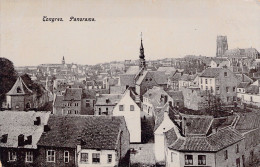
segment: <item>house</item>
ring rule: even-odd
[[[188,87],[197,85],[197,81],[196,83],[195,78],[198,76],[196,75],[183,74],[180,78],[179,81],[179,85],[178,83],[179,87],[179,90],[183,89],[181,88],[186,88]]]
[[[162,107],[164,104],[169,102],[170,101],[171,101],[173,105],[173,99],[168,95],[166,91],[163,90],[163,88],[155,86],[151,89],[147,90],[147,91],[143,96],[143,101],[142,106],[143,110],[147,115],[154,116],[155,114],[155,109],[159,107]]]
[[[20,76],[19,76],[16,81],[12,88],[6,95],[6,104],[8,109],[19,111],[30,110],[28,109],[34,108],[34,102],[33,91],[29,89]]]
[[[168,78],[167,88],[171,89],[175,91],[178,91],[179,89],[179,81],[182,75],[182,73],[178,72],[174,73],[171,77],[170,75]]]
[[[79,114],[81,113],[81,109],[82,93],[82,88],[67,88],[65,91],[63,98],[63,113],[64,115],[69,114]]]
[[[164,133],[165,137],[164,139],[165,147],[164,145],[165,155],[165,166],[170,167],[174,167],[178,166],[182,167],[187,166],[209,166],[213,167],[234,166],[242,166],[244,160],[243,159],[245,147],[244,138],[237,130],[230,126],[222,127],[224,128],[213,129],[213,123],[214,119],[210,116],[204,116],[180,115],[180,121],[174,120],[174,127]]]
[[[114,108],[118,103],[122,97],[122,94],[97,94],[97,99],[94,109],[95,109],[94,114],[95,115],[112,115],[112,112]]]
[[[177,70],[173,67],[160,67],[156,70],[159,71],[165,72],[165,75],[169,76],[174,74],[176,71]]]
[[[0,114],[0,139],[1,137],[0,146],[0,156],[1,162],[3,166],[28,166],[26,167],[39,166],[35,162],[37,155],[37,148],[38,150],[37,144],[43,132],[44,127],[47,123],[48,119],[50,115],[50,112],[41,112],[27,111],[29,112],[21,111],[12,111],[14,112],[6,111],[2,111]]]
[[[164,147],[164,133],[173,128],[174,127],[175,127],[173,122],[169,116],[169,113],[171,109],[171,107],[167,102],[162,108],[158,109],[158,113],[157,111],[155,117],[154,136],[154,140],[155,140],[154,144],[154,148],[155,158],[156,162],[160,164],[165,162]]]
[[[81,114],[84,115],[94,115],[94,109],[96,101],[96,92],[93,90],[83,89],[82,99],[81,108]]]
[[[74,166],[85,167],[104,166],[109,167],[120,166],[124,159],[129,149],[129,133],[127,129],[125,121],[123,117],[99,116],[93,116],[71,115],[65,116],[51,115],[46,128],[38,143],[38,158],[35,160],[38,166]]]
[[[133,143],[140,143],[141,141],[141,110],[140,108],[135,101],[134,97],[135,97],[134,93],[130,90],[132,89],[127,89],[123,96],[122,97],[116,105],[113,110],[113,116],[122,116],[125,118],[126,124],[130,134],[130,142]]]
[[[166,91],[169,96],[171,97],[173,101],[172,106],[175,107],[180,108],[184,107],[184,101],[183,92],[181,91],[168,90],[170,91]]]
[[[260,86],[258,85],[252,84],[248,86],[240,85],[243,83],[240,83],[238,90],[238,91],[240,90],[241,91],[237,93],[237,98],[238,96],[240,103],[241,101],[241,104],[254,106],[259,107],[260,107]],[[240,87],[245,86],[242,88]]]
[[[220,68],[227,67],[225,68],[230,67],[231,63],[230,62],[227,58],[213,58],[210,63],[210,67],[213,68],[218,68],[216,67]]]
[[[208,101],[210,97],[210,93],[204,90],[200,90],[200,88],[188,87],[190,88],[182,88],[183,97],[184,101],[184,107],[189,108],[187,109],[198,110],[207,109],[205,108],[209,107],[209,103]]]
[[[199,87],[203,90],[207,90],[213,95],[220,99],[223,104],[233,104],[236,100],[236,88],[239,82],[239,81],[233,72],[225,68],[206,68],[199,77]]]

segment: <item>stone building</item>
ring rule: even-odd
[[[239,83],[239,81],[235,74],[229,70],[225,68],[208,68],[204,70],[204,71],[199,77],[199,86],[201,90],[205,90],[210,92],[213,95],[220,99],[223,104],[233,104],[236,100],[236,88]]]
[[[6,94],[6,98],[7,108],[12,110],[21,111],[28,110],[34,107],[33,91],[29,89],[20,76],[19,76],[16,81],[11,90]]]
[[[217,36],[217,46],[216,57],[222,57],[226,50],[228,50],[228,47],[227,36]]]

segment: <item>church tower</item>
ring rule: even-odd
[[[222,57],[224,54],[226,50],[228,50],[227,36],[217,36],[217,44],[216,57]]]
[[[142,35],[141,38],[141,44],[140,48],[139,63],[139,68],[141,69],[143,69],[141,68],[146,69],[146,65],[144,51],[142,40]]]
[[[62,64],[65,65],[65,59],[63,55]]]

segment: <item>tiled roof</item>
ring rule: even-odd
[[[253,82],[253,80],[245,74],[235,74],[236,78],[237,77],[240,82]]]
[[[249,86],[251,84],[248,82],[240,82],[237,87],[238,88],[245,88]]]
[[[222,68],[208,68],[203,71],[205,72],[201,72],[203,73],[199,76],[202,77],[212,77],[213,78],[218,76],[222,70]]]
[[[72,100],[81,100],[82,96],[82,88],[68,88],[65,90],[64,99],[65,100],[67,101]]]
[[[170,76],[170,80],[173,81],[179,81],[182,75],[181,73],[177,72],[171,77]]]
[[[91,99],[96,99],[96,92],[93,90],[84,89],[83,92],[82,98]]]
[[[132,87],[135,86],[135,82],[134,77],[135,79],[135,74],[123,74],[121,75],[120,76],[120,86],[126,86],[127,85]]]
[[[148,73],[148,71],[142,71],[144,72],[140,72],[139,75],[138,80],[137,78],[136,84],[139,85],[141,84]]]
[[[259,94],[259,88],[260,86],[255,85],[251,85],[247,87],[245,91],[247,92],[245,93],[255,94]]]
[[[212,61],[216,62],[218,64],[224,61],[228,61],[228,59],[226,58],[213,58]]]
[[[159,106],[163,107],[161,106],[164,105],[162,99],[161,101],[161,96],[164,95],[169,95],[162,89],[164,88],[154,86],[152,89],[147,90],[147,92],[142,96],[147,98],[151,101],[148,101],[154,106],[152,107],[157,108]]]
[[[63,147],[76,148],[77,144],[77,139],[79,135],[84,143],[82,146],[83,149],[117,149],[118,136],[120,132],[121,128],[125,123],[123,117],[98,116],[73,116],[71,115],[67,116],[63,116],[51,115],[49,119],[48,124],[50,131],[43,134],[38,143],[38,145],[43,146]]]
[[[24,82],[20,76],[19,76],[16,81],[12,88],[7,94],[8,95],[20,95],[31,94],[32,92],[33,91],[29,89]],[[20,92],[18,93],[17,91],[19,88]]]
[[[186,136],[195,135],[205,135],[207,134],[210,127],[212,123],[213,119],[213,117],[212,116],[208,116],[188,115],[182,115],[183,119],[187,119],[185,120],[186,124],[185,133]]]
[[[96,103],[95,105],[116,105],[122,97],[122,94],[103,94],[99,96],[98,95]],[[108,102],[107,100],[108,98]]]
[[[244,138],[243,137],[239,132],[234,129],[230,127],[227,127],[220,129],[215,133],[210,134],[212,135],[206,136],[193,136],[178,138],[177,141],[175,136],[173,139],[168,136],[166,139],[167,139],[167,143],[173,143],[170,145],[168,145],[169,148],[180,151],[192,151],[196,152],[203,151],[216,152],[225,148],[242,140]],[[169,141],[172,140],[174,141]]]
[[[196,77],[198,75],[195,75],[183,74],[180,78],[179,80],[184,81],[193,81]]]
[[[181,91],[167,91],[167,92],[172,99],[175,100],[183,100],[183,92]]]
[[[27,144],[22,147],[25,148],[31,148],[36,149],[38,145],[36,145],[42,134],[43,130],[43,125],[47,124],[48,119],[50,114],[50,112],[37,112],[31,111],[27,112],[21,111],[1,111],[0,114],[0,136],[5,135],[3,134],[8,134],[7,142],[6,143],[0,142],[0,147],[8,147],[17,148],[18,146],[18,137],[21,133],[22,134],[24,135],[24,139],[27,140],[27,136],[33,135],[32,136],[32,144]],[[39,126],[34,124],[35,119],[36,121],[36,117],[40,117],[41,122]]]
[[[110,94],[123,94],[125,91],[126,90],[126,86],[110,86]]]
[[[235,128],[240,132],[245,132],[258,128],[260,128],[260,114],[259,112],[255,112],[251,111],[253,112],[240,114],[240,117],[237,123]]]
[[[166,77],[165,72],[161,71],[149,71],[149,72],[152,76],[153,77],[157,84],[162,85],[167,84],[168,80],[167,82],[167,75]]]

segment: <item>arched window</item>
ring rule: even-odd
[[[17,89],[17,93],[21,93],[21,89],[18,85]]]

